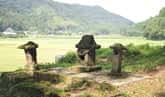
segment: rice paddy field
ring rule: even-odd
[[[38,53],[38,62],[41,63],[51,63],[55,62],[55,56],[59,55],[63,55],[67,52],[72,51],[76,51],[75,44],[78,43],[81,38],[81,36],[51,36],[47,37],[43,36],[36,37],[32,36],[29,38],[0,38],[0,72],[14,71],[14,70],[23,68],[24,64],[26,64],[24,53],[25,52],[21,49],[16,48],[20,45],[25,43],[29,41],[33,41],[39,44]],[[165,43],[165,41],[156,41],[146,40],[145,38],[141,37],[129,37],[119,36],[113,35],[115,36],[95,36],[96,42],[102,46],[104,48],[108,48],[111,44],[116,43],[121,43],[125,45],[132,43],[136,45],[145,44],[147,43],[151,45],[164,45]]]

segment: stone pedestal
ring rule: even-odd
[[[102,69],[101,66],[88,66],[78,65],[80,66],[75,66],[71,68],[70,69],[75,72],[79,73],[88,72],[93,72],[98,71]]]
[[[118,73],[119,75],[121,72],[121,58],[122,56],[118,54],[119,55],[113,55],[112,58],[112,68],[111,73],[116,74]]]
[[[127,50],[122,44],[119,43],[115,44],[112,46],[109,47],[113,49],[113,53],[111,61],[112,61],[112,66],[111,75],[113,75],[120,76],[121,74],[121,67],[122,63],[123,51],[126,50]]]
[[[25,70],[26,70],[31,73],[33,73],[33,72],[35,69],[37,62],[37,52],[36,48],[38,48],[38,44],[35,43],[31,41],[27,42],[27,43],[22,45],[17,48],[21,49],[25,49],[24,50],[26,61]]]
[[[85,66],[94,66],[95,64],[92,59],[89,55],[90,54],[85,54],[84,59],[83,61],[82,59],[80,63]]]
[[[100,66],[80,66],[79,68],[79,72],[91,72],[98,71],[102,69]]]
[[[78,55],[80,59],[80,62],[81,66],[79,67],[78,68],[80,72],[89,72],[99,70],[102,68],[95,65],[96,54],[95,56],[96,52],[96,49],[99,49],[101,46],[97,44],[96,43],[94,39],[93,35],[84,35],[78,44],[76,44],[77,52]]]

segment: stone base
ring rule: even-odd
[[[38,81],[49,81],[53,83],[57,83],[64,80],[64,77],[62,75],[51,72],[35,71],[34,72],[33,78]]]
[[[112,72],[108,75],[115,76],[122,76],[122,73],[114,73]]]
[[[130,75],[130,73],[128,72],[115,73],[111,73],[113,72],[109,73],[109,75],[113,78],[124,78],[122,79],[129,77]]]
[[[100,66],[79,66],[75,68],[76,72],[81,72],[79,73],[84,72],[91,72],[98,71],[102,69]]]

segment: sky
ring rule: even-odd
[[[73,4],[90,5],[98,5],[102,7],[110,12],[115,13],[122,16],[135,22],[140,22],[145,20],[151,17],[158,15],[159,12],[161,8],[165,7],[165,0],[53,0],[56,1],[67,3]]]

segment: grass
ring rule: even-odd
[[[164,65],[165,63],[165,57],[164,59],[165,53],[164,54],[165,47],[163,46],[151,46],[148,44],[144,45],[136,46],[131,45],[133,46],[128,46],[130,54],[131,55],[126,55],[124,62],[125,65],[124,68],[125,69],[128,71],[135,71],[139,70],[150,71],[155,70],[157,66],[162,65]],[[133,53],[133,49],[135,49],[134,52],[135,52],[136,49],[136,53],[134,53]],[[137,53],[138,52],[140,53]]]
[[[0,72],[11,71],[13,71],[17,69],[23,68],[24,64],[26,64],[23,50],[17,49],[18,46],[25,43],[30,40],[35,42],[39,44],[38,53],[38,59],[39,63],[54,63],[55,61],[55,56],[58,55],[64,55],[66,52],[71,51],[76,51],[75,46],[76,42],[77,44],[80,39],[80,36],[56,36],[52,37],[40,37],[22,38],[13,39],[9,38],[0,38]],[[96,42],[99,44],[101,44],[103,48],[107,48],[112,44],[118,42],[125,44],[125,45],[128,44],[132,43],[136,45],[144,44],[148,43],[151,45],[164,45],[165,41],[153,41],[147,40],[141,37],[132,37],[114,36],[97,36],[96,38]]]
[[[165,65],[165,57],[164,59],[165,53],[165,47],[163,46],[150,46],[149,44],[145,44],[136,46],[132,44],[128,45],[127,46],[128,51],[124,54],[124,59],[122,64],[124,71],[134,72],[139,71],[144,71],[148,72],[149,71],[156,70],[156,67],[161,65]],[[97,57],[100,58],[107,58],[112,56],[112,52],[111,50],[106,48],[101,48],[103,49],[98,50]],[[97,64],[103,68],[104,69],[108,69],[108,70],[112,68],[112,64],[109,62],[98,62]],[[108,53],[110,54],[107,54]]]
[[[62,96],[58,96],[63,94],[63,91],[58,89],[54,88],[50,82],[46,81],[36,81],[34,78],[23,72],[12,72],[10,73],[3,73],[3,74],[0,78],[0,96],[3,95],[2,97],[60,97]]]

